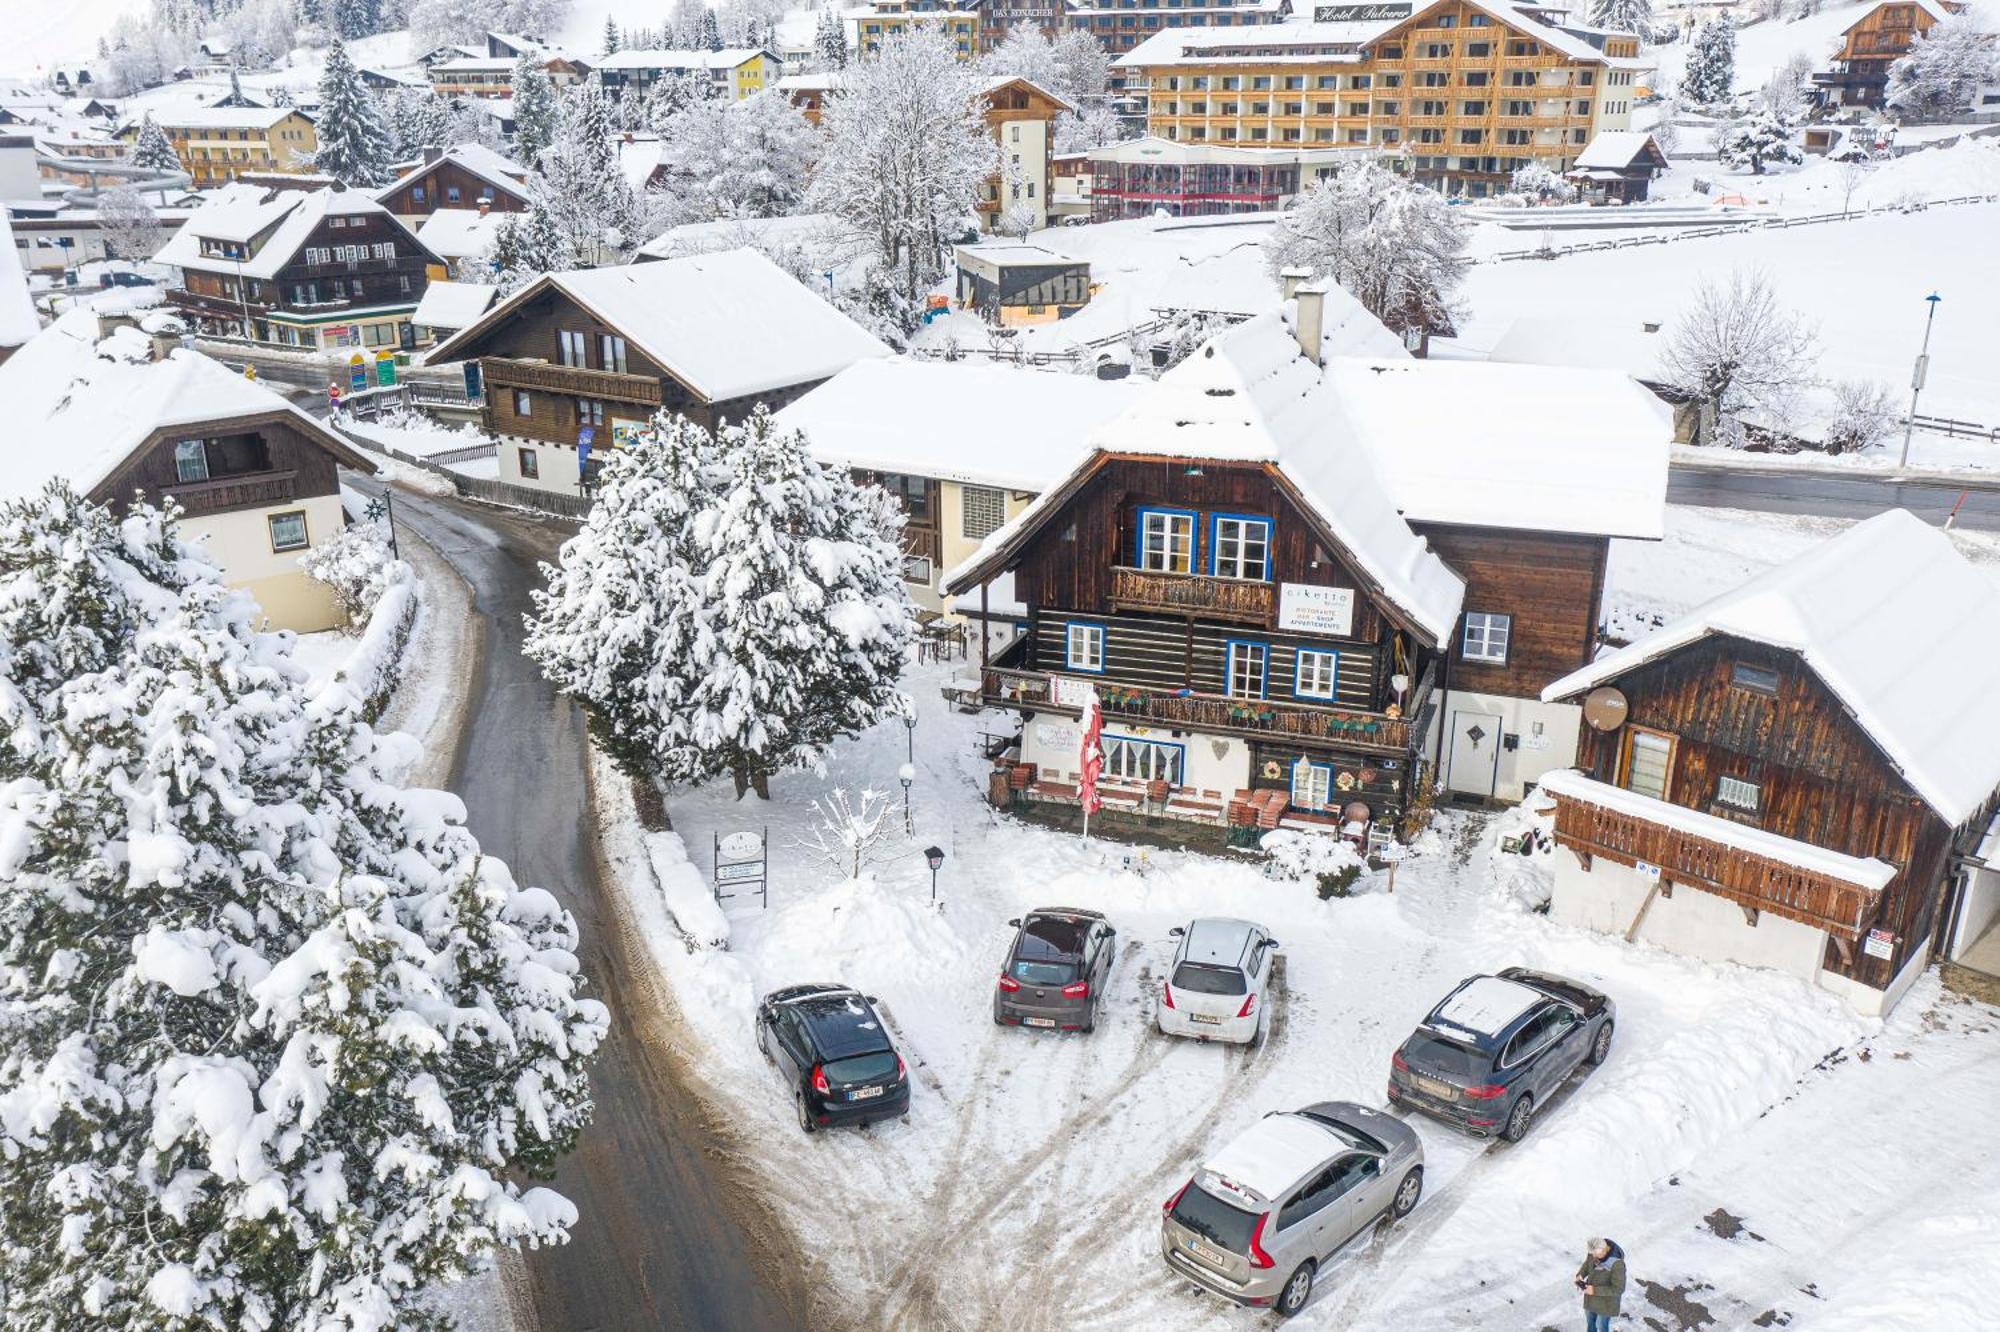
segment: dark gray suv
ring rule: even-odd
[[[1009,922],[1017,931],[996,984],[993,1008],[995,1023],[1070,1031],[1093,1032],[1106,978],[1115,952],[1116,932],[1100,913],[1081,909],[1043,908]]]
[[[1422,1110],[1483,1136],[1497,1132],[1512,1142],[1526,1136],[1536,1110],[1547,1103],[1579,1064],[1601,1065],[1609,1055],[1616,1007],[1605,994],[1575,981],[1518,967],[1467,979],[1439,1004],[1394,1055],[1387,1093],[1392,1104]]]

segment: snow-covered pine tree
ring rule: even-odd
[[[420,1296],[488,1265],[496,1248],[561,1240],[576,1213],[564,1198],[512,1182],[566,1152],[590,1111],[585,1065],[607,1027],[603,1006],[580,996],[574,924],[546,891],[517,888],[502,863],[482,856],[451,797],[397,789],[383,774],[409,757],[358,721],[345,694],[314,697],[284,638],[253,629],[254,605],[176,534],[172,516],[139,504],[121,517],[56,485],[30,501],[0,505],[0,676],[6,686],[10,743],[0,755],[0,823],[12,830],[0,871],[0,1183],[0,1306],[8,1329],[434,1327]]]
[[[792,213],[803,198],[820,137],[789,100],[773,89],[739,101],[718,98],[694,100],[666,122],[661,131],[660,160],[667,222],[672,225],[734,217],[772,217]]]
[[[351,40],[373,35],[382,29],[381,0],[322,0],[327,23],[336,39]]]
[[[1637,35],[1644,41],[1651,41],[1653,17],[1651,0],[1592,0],[1588,10],[1588,22],[1594,27]]]
[[[579,263],[591,266],[609,261],[617,253],[645,240],[646,208],[623,173],[611,107],[598,81],[593,78],[576,87],[565,101],[554,143],[540,155],[539,169],[530,182],[535,211],[552,221]]]
[[[1803,161],[1803,153],[1792,140],[1791,128],[1767,105],[1730,124],[1717,134],[1715,143],[1718,160],[1729,167],[1747,168],[1754,174],[1764,174],[1767,166],[1774,163],[1797,164]]]
[[[546,273],[573,269],[579,267],[579,258],[568,237],[548,210],[535,200],[524,213],[506,215],[498,226],[488,258],[492,272],[490,280],[499,286],[503,295],[509,294]]]
[[[239,72],[236,66],[232,63],[229,73],[230,82],[229,91],[225,98],[219,105],[234,107],[243,107],[249,105],[241,86]]]
[[[1466,228],[1439,192],[1406,181],[1372,162],[1352,162],[1308,186],[1265,243],[1266,261],[1274,275],[1295,266],[1332,279],[1395,332],[1452,328],[1458,312],[1455,297],[1465,275]]]
[[[1949,120],[1965,111],[1982,86],[2000,80],[2000,45],[1968,14],[1956,14],[1943,18],[1915,37],[1906,53],[1890,65],[1885,102],[1910,121]]]
[[[739,789],[766,794],[769,774],[815,763],[832,742],[902,711],[903,701],[895,686],[912,632],[912,614],[901,576],[901,509],[882,491],[814,461],[799,433],[780,433],[760,406],[746,423],[712,436],[684,418],[661,413],[633,444],[613,452],[598,478],[596,499],[583,529],[545,571],[524,649],[555,686],[586,704],[599,742],[628,771],[679,785],[731,773]]]
[[[706,8],[699,19],[696,37],[696,48],[712,51],[719,51],[723,49],[723,42],[719,22],[715,12],[712,8]]]
[[[317,126],[318,147],[314,159],[315,169],[351,187],[377,187],[388,182],[393,151],[390,133],[373,93],[367,87],[339,39],[331,44],[319,88],[320,108]]]
[[[820,10],[815,33],[815,63],[822,72],[843,69],[848,59],[848,49],[844,21],[836,9],[830,6]]]
[[[621,49],[621,34],[614,17],[607,12],[603,34],[601,54],[607,56],[615,54]]]
[[[514,92],[515,132],[514,146],[519,161],[532,168],[542,152],[553,143],[559,125],[560,109],[557,94],[551,78],[538,60],[531,55],[523,55],[515,64],[511,81]]]
[[[143,118],[134,145],[132,160],[135,166],[158,171],[181,171],[181,164],[166,134],[147,112]]]
[[[1687,57],[1680,86],[1681,95],[1690,102],[1703,105],[1713,105],[1727,100],[1734,90],[1736,27],[1727,16],[1718,16],[1703,23],[1695,35]]]
[[[1000,158],[985,121],[984,74],[958,58],[951,40],[941,29],[923,27],[892,36],[876,58],[851,64],[838,94],[827,99],[821,120],[822,150],[807,193],[810,208],[839,215],[874,246],[876,270],[900,289],[896,307],[907,319],[922,308],[925,293],[942,276],[949,238],[962,227]]]

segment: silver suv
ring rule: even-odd
[[[1422,1194],[1423,1150],[1417,1135],[1398,1118],[1348,1102],[1322,1102],[1291,1112],[1271,1113],[1201,1165],[1191,1179],[1164,1206],[1161,1247],[1167,1266],[1208,1290],[1244,1305],[1274,1308],[1284,1318],[1297,1314],[1309,1301],[1318,1269],[1357,1235],[1382,1218],[1402,1219],[1416,1206]]]

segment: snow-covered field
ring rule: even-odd
[[[853,885],[798,846],[815,798],[835,786],[895,792],[907,738],[893,723],[835,751],[824,778],[802,773],[774,782],[772,804],[735,803],[726,783],[669,800],[674,825],[705,872],[713,833],[770,825],[774,879],[769,910],[742,896],[728,903],[730,951],[689,953],[667,918],[629,821],[611,808],[611,850],[740,1147],[798,1230],[818,1284],[881,1328],[1230,1328],[1251,1319],[1169,1277],[1156,1254],[1157,1208],[1200,1157],[1265,1112],[1332,1096],[1380,1104],[1389,1054],[1434,1001],[1465,974],[1525,962],[1601,985],[1620,1003],[1619,1044],[1606,1067],[1562,1097],[1521,1147],[1488,1147],[1424,1120],[1429,1195],[1410,1222],[1380,1240],[1359,1242],[1328,1275],[1300,1326],[1363,1329],[1568,1327],[1577,1313],[1568,1278],[1586,1236],[1610,1232],[1632,1253],[1631,1312],[1664,1329],[1739,1327],[1772,1310],[1794,1328],[1971,1329],[1985,1325],[1982,1285],[2000,1277],[1994,1154],[1978,1148],[1977,1106],[2000,1095],[2000,1062],[1983,1055],[1996,1016],[1922,984],[1886,1026],[1855,1017],[1828,996],[1779,974],[1703,964],[1551,924],[1525,907],[1544,893],[1552,852],[1525,858],[1496,848],[1531,816],[1448,813],[1399,872],[1393,896],[1371,875],[1354,898],[1329,902],[1246,861],[1107,843],[999,817],[986,807],[974,733],[991,723],[947,711],[936,693],[952,665],[918,668],[914,836],[890,835],[873,883]],[[849,982],[880,998],[918,1081],[910,1118],[864,1131],[800,1136],[785,1092],[752,1045],[750,1018],[757,993],[807,979]],[[1150,1017],[1173,926],[1199,914],[1243,914],[1265,922],[1284,944],[1285,986],[1268,1042],[1254,1052],[1204,1047],[1157,1036]],[[1107,1010],[1094,1036],[1050,1036],[994,1027],[988,1003],[1011,915],[1055,903],[1104,909],[1121,932]],[[1910,1217],[1902,1239],[1871,1251],[1858,1228],[1878,1208]],[[1674,545],[1690,553],[1716,540],[1717,521],[1676,511]],[[921,847],[946,849],[934,911]],[[1809,528],[1788,519],[1770,554],[1809,538]],[[1924,1297],[1921,1273],[1943,1271],[1951,1299]],[[1623,582],[1642,590],[1659,575],[1641,564]],[[1949,1255],[1943,1270],[1923,1255],[1927,1237]]]

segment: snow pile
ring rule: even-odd
[[[671,831],[649,832],[643,838],[648,859],[669,911],[691,949],[727,948],[730,935],[729,921],[699,868],[690,862],[684,842]]]
[[[469,423],[451,427],[421,412],[400,407],[371,422],[347,417],[338,420],[337,429],[371,450],[408,461],[450,462],[492,454],[497,447],[496,440]]]

